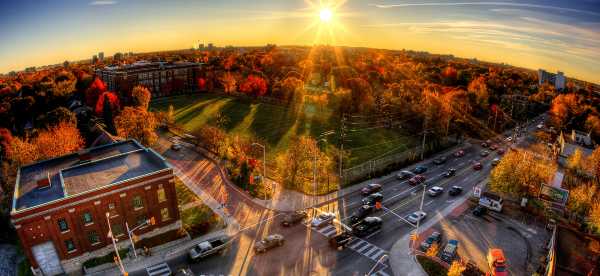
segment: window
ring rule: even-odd
[[[164,188],[160,187],[157,191],[158,201],[160,203],[165,202],[166,200],[166,194]]]
[[[170,219],[169,211],[168,208],[162,208],[161,211],[161,219],[162,221],[166,221],[166,220]]]
[[[113,237],[117,237],[123,235],[124,233],[124,229],[122,225],[120,224],[112,224],[111,227],[113,233]]]
[[[58,220],[58,226],[61,232],[64,232],[69,231],[69,228],[67,223],[65,219],[63,218],[62,218]]]
[[[137,210],[143,208],[143,202],[141,196],[138,195],[134,197],[133,200],[132,199],[134,209]]]
[[[93,223],[93,221],[92,216],[90,212],[85,212],[82,216],[83,223],[86,225],[89,224]]]
[[[67,252],[71,252],[76,250],[76,248],[72,239],[67,239],[69,240],[65,240],[65,244],[67,251]]]
[[[88,234],[88,239],[91,245],[92,245],[96,244],[100,242],[99,237],[99,236],[96,231],[90,231]]]

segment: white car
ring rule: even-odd
[[[510,142],[514,139],[513,138],[512,136],[509,136],[505,138],[505,141]]]
[[[544,127],[543,124],[538,124],[537,127],[537,129],[542,129]]]
[[[417,211],[406,217],[407,220],[412,223],[415,224],[420,221],[424,219],[427,215],[428,214],[422,211]]]
[[[428,194],[433,197],[438,196],[436,195],[442,194],[444,190],[443,188],[438,186],[434,186],[428,190]]]
[[[317,228],[319,228],[332,223],[336,216],[332,213],[322,213],[315,217],[313,218],[311,222],[311,226]]]

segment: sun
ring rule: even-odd
[[[319,11],[319,17],[322,22],[330,22],[333,16],[333,14],[331,10],[327,8],[324,8]]]

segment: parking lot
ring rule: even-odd
[[[420,238],[424,239],[434,231],[442,232],[442,242],[440,246],[440,251],[449,240],[454,239],[459,241],[458,252],[458,257],[467,262],[472,262],[485,272],[489,271],[486,257],[489,248],[498,248],[502,249],[507,260],[510,275],[530,275],[536,270],[539,263],[539,257],[546,253],[543,249],[550,235],[542,223],[538,223],[521,219],[515,219],[515,215],[509,216],[501,213],[491,212],[479,217],[472,214],[475,205],[467,201],[464,206],[459,207],[458,211],[447,217],[426,231]]]

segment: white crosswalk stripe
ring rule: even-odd
[[[377,261],[380,256],[386,253],[385,250],[382,249],[364,240],[356,238],[353,242],[348,245],[348,249],[349,248],[358,253],[370,259]]]
[[[349,245],[349,248],[354,249],[352,250],[356,249],[356,248],[364,243],[366,243],[366,241],[362,240],[358,240],[358,239],[356,240]]]
[[[151,266],[146,268],[146,270],[149,276],[164,276],[171,275],[171,271],[169,267],[166,263],[159,263],[159,264]]]
[[[331,237],[335,235],[337,232],[336,228],[334,226],[330,225],[328,225],[328,226],[318,230],[318,232],[322,234],[327,237]]]

